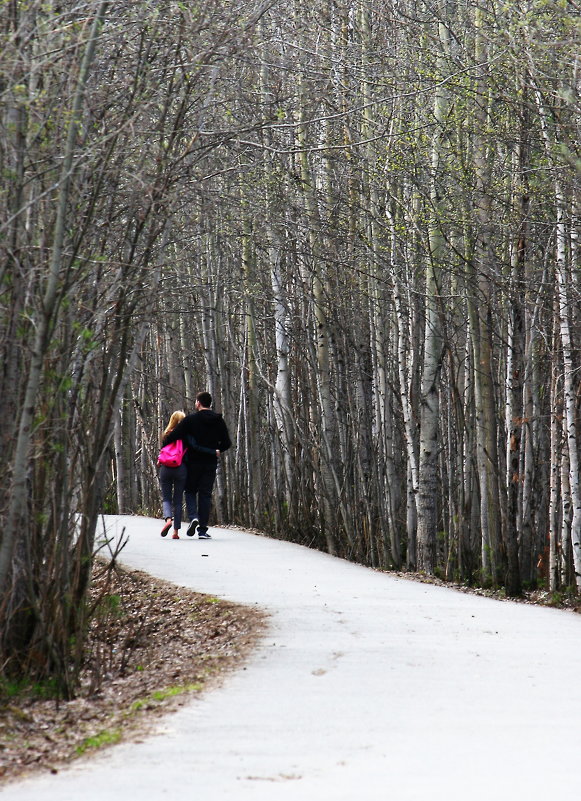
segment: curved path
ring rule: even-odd
[[[54,801],[155,801],[162,799],[202,799],[206,801],[441,801],[542,800],[580,797],[579,724],[581,705],[581,617],[573,613],[497,601],[388,576],[302,547],[236,531],[211,528],[212,541],[160,539],[158,520],[126,517],[106,519],[112,533],[124,526],[130,538],[121,560],[127,565],[196,590],[269,610],[270,627],[245,668],[230,676],[224,684],[163,719],[158,732],[139,744],[122,744],[52,776],[41,776],[3,788],[2,799]]]

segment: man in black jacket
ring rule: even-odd
[[[187,447],[187,476],[185,490],[187,511],[190,522],[187,532],[187,536],[194,536],[196,529],[200,539],[209,539],[208,526],[212,494],[220,454],[232,446],[227,426],[221,414],[215,412],[211,409],[212,398],[209,392],[200,392],[196,397],[195,407],[196,412],[186,416],[169,435],[168,441],[182,439]]]

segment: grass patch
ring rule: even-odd
[[[94,750],[117,743],[121,740],[121,731],[117,729],[112,730],[105,730],[93,736],[87,738],[80,744],[76,747],[75,751],[77,755],[81,756],[90,750]]]
[[[33,682],[26,679],[11,679],[0,677],[0,701],[15,699],[25,696],[35,699],[42,700],[58,698],[59,694],[58,689],[58,681],[54,678],[47,679],[43,681]]]
[[[170,687],[160,690],[154,691],[151,695],[133,702],[129,710],[129,714],[137,712],[155,702],[159,703],[171,698],[190,692],[200,692],[203,688],[203,684],[198,682],[184,685]]]
[[[156,691],[151,695],[157,701],[162,701],[168,698],[174,697],[189,692],[198,692],[203,689],[203,685],[200,683],[193,683],[187,685],[167,688],[164,690]]]

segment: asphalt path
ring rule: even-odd
[[[161,720],[155,732],[139,743],[123,743],[52,775],[43,775],[6,786],[0,794],[5,801],[121,801],[170,799],[214,801],[476,801],[547,801],[581,797],[581,770],[579,762],[579,723],[581,708],[581,616],[573,613],[490,599],[394,577],[298,546],[235,530],[212,528],[212,540],[159,538],[160,521],[131,517],[107,517],[108,533],[116,538],[123,529],[130,539],[120,560],[126,565],[201,592],[264,609],[269,613],[269,627],[245,667],[229,676],[223,686],[207,692]]]

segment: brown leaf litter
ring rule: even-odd
[[[55,772],[71,761],[101,747],[126,739],[138,739],[150,731],[158,717],[192,700],[199,693],[218,684],[231,671],[240,667],[264,630],[266,617],[261,610],[227,602],[161,581],[139,571],[107,570],[101,565],[93,582],[92,597],[99,607],[90,628],[86,660],[77,697],[69,702],[39,697],[38,692],[21,692],[11,697],[0,695],[0,784],[41,771]]]

